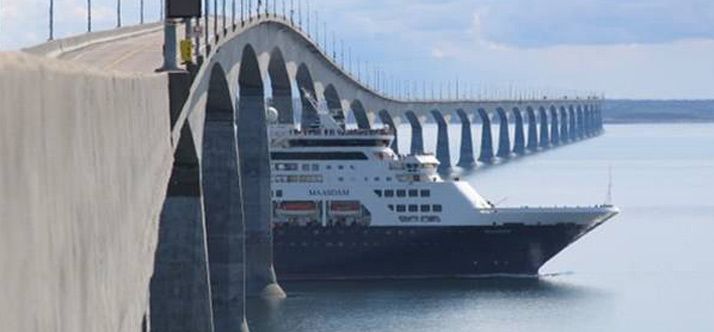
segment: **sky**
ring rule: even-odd
[[[346,60],[351,53],[353,69],[358,62],[372,73],[377,67],[387,89],[392,90],[397,80],[403,88],[408,84],[430,96],[432,90],[455,93],[455,81],[459,82],[460,92],[479,96],[564,94],[574,92],[603,94],[608,98],[649,99],[714,99],[714,1],[706,0],[310,0],[311,30],[315,31],[315,21],[322,37],[325,25],[328,31],[328,47],[332,54],[332,36],[334,32],[338,57],[344,40]],[[0,49],[8,50],[41,42],[47,38],[47,0],[0,0]],[[56,0],[56,36],[65,36],[80,33],[86,28],[86,0]],[[95,29],[111,28],[115,25],[116,0],[92,0]],[[122,0],[123,21],[127,24],[137,24],[139,0]],[[145,0],[147,22],[159,17],[159,0]],[[301,0],[304,9],[309,0]],[[282,0],[276,6],[281,12]]]

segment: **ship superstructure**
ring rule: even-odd
[[[434,155],[398,155],[389,147],[395,135],[392,128],[370,129],[347,129],[327,112],[318,112],[319,123],[303,130],[284,125],[271,126],[271,152],[275,265],[277,274],[284,279],[308,279],[473,276],[501,274],[535,275],[543,264],[571,243],[618,213],[618,209],[609,205],[581,208],[504,208],[495,206],[476,192],[473,187],[464,181],[446,180],[437,173],[439,163]]]

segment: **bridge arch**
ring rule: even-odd
[[[282,124],[294,124],[294,117],[291,81],[282,52],[277,46],[270,52],[270,60],[268,66],[268,74],[270,78],[272,93],[272,103],[279,113],[278,122]]]
[[[437,125],[438,129],[437,137],[436,156],[440,163],[439,168],[444,169],[448,169],[451,165],[450,150],[449,143],[448,128],[448,124],[443,114],[438,110],[431,110],[430,112],[434,119]]]
[[[509,129],[509,124],[508,115],[502,107],[497,107],[496,111],[499,118],[499,146],[497,155],[501,158],[506,158],[510,157],[511,153],[511,149]]]
[[[284,297],[282,290],[278,287],[272,263],[273,251],[272,247],[271,218],[272,214],[269,142],[266,121],[264,87],[257,56],[252,46],[246,45],[243,49],[238,77],[239,93],[235,124],[237,131],[237,142],[243,203],[242,207],[247,241],[245,247],[246,256],[251,258],[246,261],[246,295],[253,296]]]
[[[479,157],[479,161],[487,163],[493,162],[494,155],[493,148],[493,143],[491,127],[491,120],[487,111],[483,108],[479,108],[478,113],[481,119],[482,123],[482,132],[480,153]]]
[[[363,129],[370,129],[371,127],[369,119],[366,111],[361,101],[356,99],[351,103],[350,107],[357,123],[358,128]]]
[[[325,88],[324,94],[324,98],[326,102],[329,111],[335,121],[344,129],[346,119],[345,114],[342,108],[341,99],[334,85],[330,84]]]
[[[557,106],[551,105],[549,111],[550,109],[551,125],[551,132],[550,136],[552,145],[556,145],[560,143],[560,137],[559,116],[558,111],[556,107]]]
[[[390,113],[385,109],[378,111],[379,118],[384,125],[388,125],[393,131],[394,135],[394,140],[392,141],[391,148],[395,153],[399,154],[398,135],[396,123]]]
[[[514,115],[515,121],[515,132],[514,145],[513,152],[517,154],[524,154],[526,145],[525,144],[524,123],[523,116],[521,110],[517,107],[513,107],[512,111]]]
[[[549,146],[550,140],[548,126],[548,120],[547,113],[545,107],[539,107],[540,125],[540,147],[544,148]]]
[[[565,106],[561,106],[559,110],[560,116],[560,137],[561,143],[567,142],[569,138],[568,133],[568,122],[567,111]]]
[[[410,110],[405,113],[405,116],[410,124],[412,130],[410,151],[411,154],[424,154],[424,149],[423,134],[422,127],[420,121],[414,112]]]
[[[462,128],[461,133],[461,139],[460,154],[458,164],[459,166],[468,168],[474,166],[475,162],[474,156],[473,141],[472,131],[471,124],[471,120],[468,114],[461,108],[455,110],[460,120]]]
[[[536,116],[534,108],[529,105],[526,109],[528,120],[528,141],[527,146],[528,150],[532,151],[536,151],[538,148],[538,125]]]
[[[206,105],[201,154],[201,175],[208,261],[213,314],[213,323],[216,331],[223,331],[246,325],[244,304],[245,286],[244,264],[245,262],[243,204],[237,149],[234,108],[225,72],[219,64],[215,64],[211,70]]]
[[[306,64],[303,63],[299,65],[296,76],[296,82],[298,86],[298,93],[299,93],[302,106],[301,123],[301,128],[306,129],[313,125],[318,123],[319,119],[317,111],[309,101],[305,94],[305,92],[309,93],[313,98],[317,99],[318,97],[316,93],[314,82],[311,74]]]

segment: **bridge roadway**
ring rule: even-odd
[[[292,85],[311,92],[335,110],[337,119],[353,117],[361,129],[380,122],[392,125],[407,121],[412,127],[412,151],[423,151],[422,122],[435,121],[439,127],[437,157],[447,166],[449,159],[447,126],[456,118],[463,124],[459,165],[474,166],[475,139],[471,136],[471,121],[482,123],[479,159],[486,163],[532,153],[601,133],[600,100],[460,101],[403,102],[381,96],[344,72],[303,33],[282,18],[264,17],[220,36],[200,68],[189,73],[157,74],[152,71],[161,64],[162,34],[153,27],[133,29],[131,37],[117,38],[126,32],[118,31],[110,42],[106,35],[87,35],[26,50],[42,57],[19,54],[0,54],[0,155],[12,157],[0,164],[0,214],[4,231],[0,235],[0,322],[11,331],[77,331],[138,330],[146,324],[156,331],[226,331],[241,327],[246,330],[244,296],[283,297],[272,267],[268,142],[265,121],[265,78],[269,76],[280,123],[293,122]],[[316,110],[302,98],[302,124],[315,120]],[[491,122],[499,122],[498,138],[491,137]],[[512,136],[507,129],[510,122],[516,124]]]

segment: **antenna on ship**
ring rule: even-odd
[[[612,181],[612,167],[613,166],[609,165],[608,170],[608,188],[606,197],[605,201],[605,205],[610,206],[608,205],[612,205],[612,186],[613,188]]]

